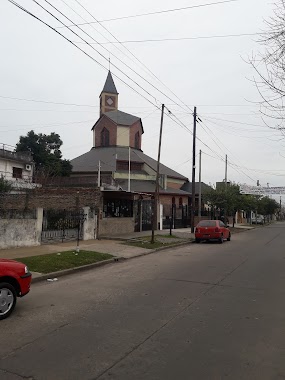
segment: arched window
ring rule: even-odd
[[[135,147],[136,149],[140,149],[140,135],[138,131],[135,135]]]
[[[172,204],[175,204],[175,197],[172,197]]]
[[[109,134],[110,134],[108,129],[104,128],[103,129],[101,133],[101,146],[105,147],[109,146]]]
[[[179,206],[182,206],[183,204],[182,197],[180,197],[179,200]]]

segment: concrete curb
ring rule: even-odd
[[[171,245],[150,250],[146,252],[138,254],[134,256],[126,258],[124,257],[115,257],[111,259],[98,262],[82,266],[64,270],[41,275],[32,279],[32,283],[37,283],[46,280],[50,278],[56,278],[92,269],[95,269],[99,267],[118,262],[134,259],[158,252],[178,247],[185,246],[190,244],[195,243],[195,239],[192,238],[187,241],[185,241]],[[256,228],[252,228],[248,229],[244,228],[241,232],[250,231]]]
[[[88,270],[94,268],[100,267],[103,266],[117,262],[124,260],[126,260],[122,257],[114,257],[114,258],[90,264],[89,264],[82,266],[63,270],[46,274],[43,274],[39,276],[32,279],[32,283],[36,283],[39,282],[44,281],[51,278],[56,278],[75,273]]]
[[[99,267],[118,262],[120,262],[141,257],[144,256],[161,251],[190,244],[193,240],[188,240],[190,241],[178,243],[170,246],[162,247],[151,250],[147,252],[141,253],[135,256],[126,258],[122,257],[115,257],[111,259],[106,260],[78,267],[63,270],[46,274],[41,275],[32,279],[32,284],[48,280],[49,279],[61,277],[75,273],[92,269],[95,269]]]

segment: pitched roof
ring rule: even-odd
[[[192,182],[186,182],[182,187],[181,189],[190,193],[191,195],[192,193]],[[201,183],[201,193],[203,194],[211,189],[212,188],[208,185],[202,182]],[[195,182],[195,194],[198,194],[199,192],[199,182]]]
[[[133,180],[131,180],[131,191],[133,192],[150,193],[154,193],[156,188],[156,183],[153,181]],[[162,194],[184,195],[188,196],[191,195],[187,192],[179,189],[175,189],[171,188],[163,189],[160,188],[159,192]],[[127,191],[128,187],[128,180],[117,180],[117,182],[122,189]]]
[[[128,161],[129,149],[128,147],[100,147],[96,148],[93,148],[88,152],[70,161],[73,167],[72,172],[81,172],[90,173],[98,171],[98,164],[100,159],[101,163],[101,170],[104,172],[111,172],[116,171],[116,160]],[[142,151],[132,148],[131,149],[131,162],[137,162],[144,163],[156,172],[157,165],[157,161],[143,153]],[[186,177],[162,164],[160,164],[160,174],[179,179],[187,181]]]
[[[111,73],[109,70],[107,77],[104,87],[101,93],[104,92],[114,94],[118,94],[113,78]]]
[[[142,120],[138,117],[124,112],[117,110],[112,110],[114,111],[105,112],[104,115],[105,115],[117,124],[119,125],[130,126],[134,124],[136,122],[140,120]]]

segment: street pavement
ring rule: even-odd
[[[0,322],[1,334],[0,357],[0,379],[7,380],[31,379],[36,380],[110,379],[114,380],[171,379],[185,380],[258,379],[285,379],[285,302],[285,223],[277,223],[270,226],[235,234],[231,242],[189,245],[156,253],[133,260],[116,263],[94,270],[60,278],[57,282],[45,282],[34,284],[30,294],[19,301],[14,314],[8,319]]]

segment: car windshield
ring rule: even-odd
[[[211,221],[213,220],[205,220],[207,221],[203,221],[199,222],[198,227],[214,227],[216,226],[216,222],[215,220]]]

